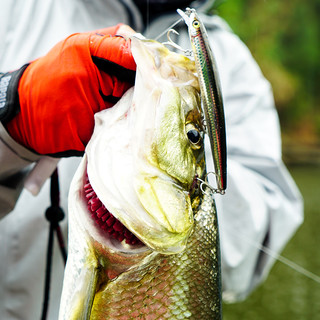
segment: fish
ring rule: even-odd
[[[131,37],[131,49],[137,66],[135,86],[127,91],[116,105],[95,115],[95,128],[84,155],[72,181],[69,193],[69,209],[68,258],[64,277],[59,316],[59,320],[82,319],[147,319],[221,319],[221,277],[219,231],[214,197],[209,186],[198,181],[205,179],[204,132],[199,83],[194,62],[186,56],[171,51],[162,44],[154,40],[144,39],[136,35]]]
[[[206,124],[212,152],[213,156],[217,186],[216,193],[224,194],[227,187],[227,156],[225,119],[224,114],[224,109],[220,83],[217,65],[209,43],[205,26],[194,8],[186,8],[186,10],[176,9],[187,25],[189,34],[190,41],[198,75]]]

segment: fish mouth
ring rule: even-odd
[[[96,224],[102,231],[109,235],[109,237],[118,241],[121,243],[133,246],[142,246],[143,244],[140,240],[116,218],[112,214],[105,206],[98,197],[91,184],[88,175],[86,171],[85,178],[85,182],[83,188],[86,200],[87,200],[87,208],[89,213]]]
[[[132,232],[119,220],[116,218],[100,199],[92,186],[87,173],[87,170],[85,170],[84,174],[83,187],[83,194],[87,209],[87,213],[89,217],[93,221],[95,226],[106,236],[111,239],[113,243],[118,242],[118,245],[125,248],[125,247],[133,249],[135,248],[148,247],[145,243],[141,240]],[[191,198],[194,191],[198,189],[198,175],[195,175],[194,180],[192,184],[188,193]]]

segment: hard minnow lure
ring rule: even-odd
[[[227,184],[226,157],[226,141],[225,124],[223,103],[222,98],[219,79],[215,60],[210,47],[205,27],[194,9],[187,8],[185,12],[179,9],[177,11],[184,20],[188,27],[189,35],[198,75],[207,130],[212,151],[216,173],[217,188],[216,192],[224,194]]]

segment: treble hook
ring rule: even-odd
[[[168,30],[167,35],[168,41],[163,43],[163,45],[169,45],[175,48],[176,49],[181,51],[185,53],[185,55],[190,56],[192,56],[192,50],[184,49],[173,41],[170,36],[170,33],[175,33],[173,34],[179,35],[179,34],[176,30],[171,28],[171,29]]]
[[[208,179],[207,179],[209,174],[213,174],[216,175],[216,173],[212,172],[210,172],[205,175],[205,180],[203,180],[197,177],[196,179],[201,182],[200,184],[200,188],[202,192],[203,193],[209,196],[213,196],[211,195],[218,193],[223,195],[225,192],[226,191],[218,188],[219,189],[217,189],[213,187],[209,184]],[[210,190],[209,194],[204,188],[204,187],[208,188]]]

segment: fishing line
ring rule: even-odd
[[[256,242],[251,239],[242,232],[239,233],[239,230],[236,230],[236,235],[249,243],[276,260],[282,263],[293,270],[316,282],[320,284],[320,276],[317,275],[299,265],[291,260],[264,246],[263,245]],[[232,228],[227,228],[231,231],[233,231]]]
[[[256,246],[262,251],[269,255],[270,256],[281,262],[292,269],[299,273],[316,282],[320,284],[320,277],[304,268],[292,261],[288,259],[281,255],[274,252],[268,248],[261,245]]]

